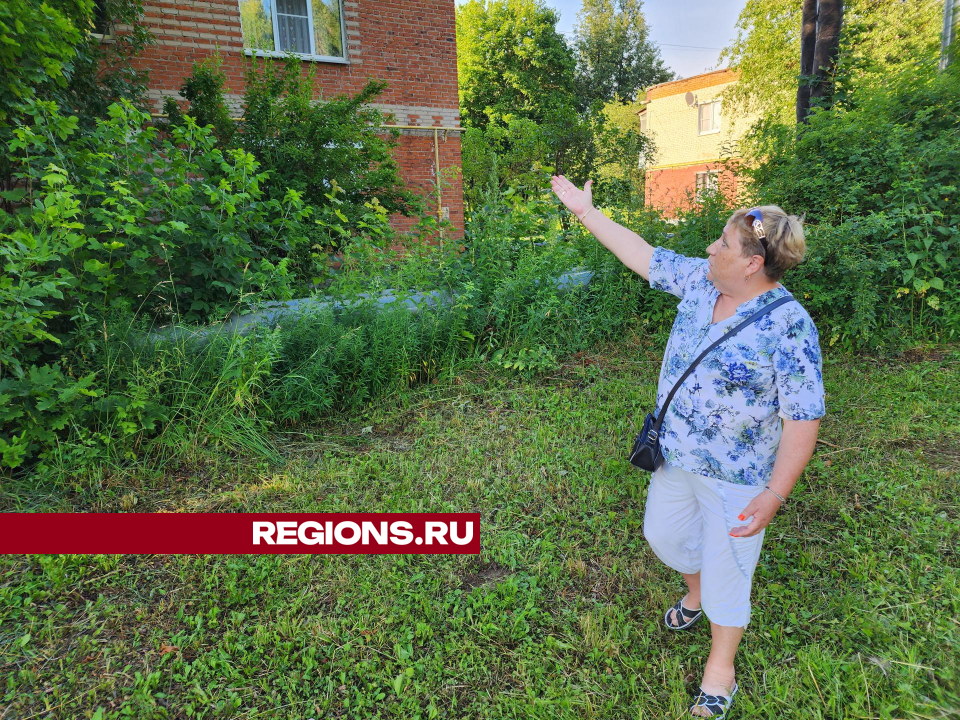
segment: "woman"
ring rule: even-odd
[[[666,414],[660,435],[665,462],[651,477],[643,530],[657,557],[684,576],[688,592],[663,617],[668,630],[687,630],[705,613],[711,622],[712,644],[697,698],[691,709],[692,716],[724,718],[737,690],[733,659],[750,616],[750,588],[765,529],[785,501],[813,453],[825,406],[817,331],[807,312],[794,300],[777,307],[724,342],[706,356],[678,390]],[[657,412],[669,391],[701,351],[759,309],[790,293],[778,282],[783,273],[803,261],[805,245],[801,221],[772,205],[733,213],[719,238],[707,248],[708,260],[688,258],[660,247],[653,248],[636,234],[609,219],[592,206],[591,181],[580,191],[563,176],[554,176],[551,185],[561,201],[601,243],[654,287],[681,298],[665,354],[658,383]]]

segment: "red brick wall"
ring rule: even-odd
[[[434,137],[432,132],[421,133],[401,136],[397,156],[401,166],[401,171],[409,186],[426,198],[427,213],[437,217],[437,196]],[[450,221],[459,234],[464,225],[460,161],[461,143],[459,133],[445,133],[439,131],[437,141],[441,176],[440,197],[443,207],[447,208]],[[393,216],[392,225],[400,231],[408,230],[417,223],[417,218],[405,218],[401,216]]]
[[[392,113],[395,124],[458,127],[459,119],[454,0],[345,0],[343,6],[347,37],[348,64],[304,60],[304,72],[314,72],[317,98],[358,92],[371,77],[387,81],[388,86],[375,103],[383,111]],[[191,74],[193,65],[219,50],[227,80],[228,101],[239,114],[246,55],[243,47],[238,0],[145,0],[145,23],[158,41],[132,63],[150,72],[149,94],[159,112],[165,95],[176,95],[185,78]],[[413,187],[433,189],[434,163],[432,132],[427,139],[415,134],[402,137],[397,156],[405,178]],[[456,227],[463,228],[462,188],[458,171],[452,186],[443,189],[443,203]],[[460,133],[452,132],[440,143],[441,169],[460,166]],[[398,219],[395,226],[408,227],[413,221]]]
[[[704,163],[676,168],[670,168],[648,171],[645,178],[645,204],[656,208],[668,217],[675,217],[680,209],[689,209],[696,190],[696,173],[711,170],[719,172],[719,189],[730,202],[736,202],[738,185],[736,176],[716,163]]]

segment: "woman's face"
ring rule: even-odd
[[[725,227],[721,236],[707,248],[709,267],[707,278],[722,292],[743,283],[747,268],[751,262],[751,258],[743,256],[741,243],[738,231],[728,223]]]

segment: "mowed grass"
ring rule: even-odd
[[[661,615],[683,593],[680,577],[659,564],[641,535],[648,476],[629,467],[624,454],[639,420],[652,403],[661,350],[635,337],[570,359],[559,372],[533,381],[474,370],[376,407],[367,416],[276,435],[285,464],[272,467],[246,457],[167,468],[163,477],[120,477],[80,492],[5,490],[3,509],[118,510],[136,499],[138,511],[480,512],[483,554],[476,556],[10,556],[0,559],[0,718],[496,718],[683,718],[710,646],[706,624],[679,636],[664,629]],[[946,346],[886,361],[864,358],[826,359],[827,409],[818,452],[768,534],[754,582],[754,616],[741,647],[735,718],[960,718],[960,500],[960,346]]]

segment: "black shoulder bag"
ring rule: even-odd
[[[659,438],[661,428],[669,405],[678,389],[704,357],[719,345],[772,310],[794,299],[789,294],[763,307],[712,344],[699,355],[675,384],[666,398],[656,419],[651,413],[647,414],[641,431],[636,438],[629,456],[630,463],[636,467],[651,472],[655,471],[664,461]]]

